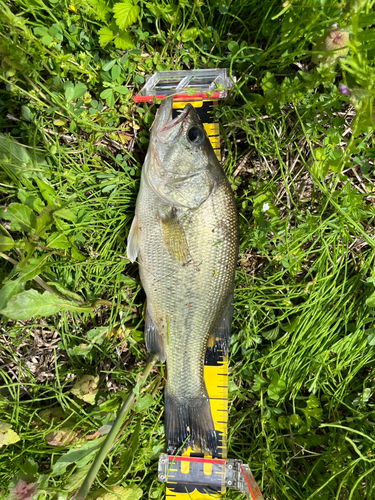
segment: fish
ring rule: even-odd
[[[180,449],[190,448],[217,456],[218,435],[215,430],[203,374],[204,358],[207,345],[214,349],[228,353],[233,309],[234,282],[239,242],[238,217],[233,192],[194,107],[188,102],[177,118],[172,119],[172,98],[166,98],[161,103],[152,126],[149,145],[142,171],[134,218],[128,235],[127,256],[131,262],[138,261],[141,282],[146,294],[147,302],[145,317],[145,341],[148,352],[167,364],[167,380],[165,388],[165,433],[168,452],[174,454]]]

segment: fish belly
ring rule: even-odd
[[[150,320],[163,346],[167,365],[166,410],[166,434],[169,447],[172,451],[185,443],[215,452],[216,438],[203,377],[203,361],[208,337],[219,327],[232,296],[238,245],[237,216],[232,193],[225,178],[222,184],[198,209],[178,212],[178,221],[184,232],[187,248],[187,261],[182,264],[174,259],[164,243],[160,221],[160,215],[166,208],[158,197],[151,189],[141,188],[137,208],[139,231],[139,260],[141,280],[147,296],[147,308]]]

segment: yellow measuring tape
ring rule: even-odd
[[[211,460],[220,463],[227,458],[227,432],[228,410],[228,366],[227,357],[220,356],[220,359],[214,364],[204,365],[204,378],[210,402],[210,407],[215,429],[218,433],[219,437],[219,443],[218,450],[219,458]],[[166,487],[166,499],[185,500],[205,500],[215,498],[219,498],[226,490],[223,476],[221,489],[216,493],[208,493],[209,486],[195,485],[190,483],[186,484],[180,482],[184,474],[189,474],[190,462],[174,462],[169,469],[168,480]],[[216,471],[213,463],[203,463],[203,474],[208,477],[212,474],[224,474],[222,470]],[[182,454],[182,457],[189,457],[196,454],[190,447]],[[180,472],[179,477],[179,483],[173,483],[173,477],[174,473]],[[204,458],[213,458],[206,455]]]
[[[218,498],[226,491],[222,463],[227,457],[227,433],[228,411],[228,362],[227,357],[218,352],[211,356],[208,349],[205,359],[204,372],[204,378],[210,404],[214,427],[218,434],[218,458],[213,458],[205,454],[204,459],[213,459],[202,464],[203,473],[207,478],[207,485],[210,482],[208,478],[213,474],[220,474],[222,478],[220,491],[214,492],[209,490],[209,486],[189,483],[183,484],[183,476],[189,474],[192,463],[187,461],[175,461],[170,465],[166,487],[166,499],[183,500],[204,500]],[[217,101],[194,101],[190,103],[196,108],[201,119],[205,130],[217,157],[220,162],[220,145],[219,124],[210,112],[217,106]],[[182,457],[195,457],[202,454],[195,452],[189,447],[182,455]],[[187,102],[173,102],[173,109],[179,109],[184,108]],[[174,475],[179,477],[179,482],[173,482]],[[221,467],[216,467],[217,463]]]

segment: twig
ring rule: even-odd
[[[91,303],[92,307],[97,307],[95,306],[103,305],[108,307],[112,307],[114,305],[110,301],[102,299],[96,299]],[[132,312],[137,313],[138,312],[137,308],[119,304],[118,307],[121,309],[128,310]]]
[[[250,150],[241,160],[238,166],[233,174],[233,178],[235,178],[241,170],[242,168],[246,163],[248,159],[252,152]]]
[[[102,445],[86,477],[75,498],[75,500],[85,500],[86,497],[93,483],[102,464],[110,450],[120,430],[128,412],[137,399],[137,395],[144,384],[158,357],[152,354],[148,361],[141,377],[127,398],[122,407],[110,431]]]
[[[228,122],[227,125],[236,125],[240,126],[243,121],[250,122],[254,122],[257,120],[262,120],[272,118],[272,117],[267,115],[263,115],[261,116],[248,118],[244,120],[240,121],[236,121]]]
[[[21,120],[15,117],[9,113],[7,113],[6,118],[12,121],[13,121],[19,122],[23,120]]]

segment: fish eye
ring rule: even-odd
[[[190,143],[194,145],[198,145],[202,143],[205,137],[204,131],[199,127],[194,125],[187,130],[187,137]]]

